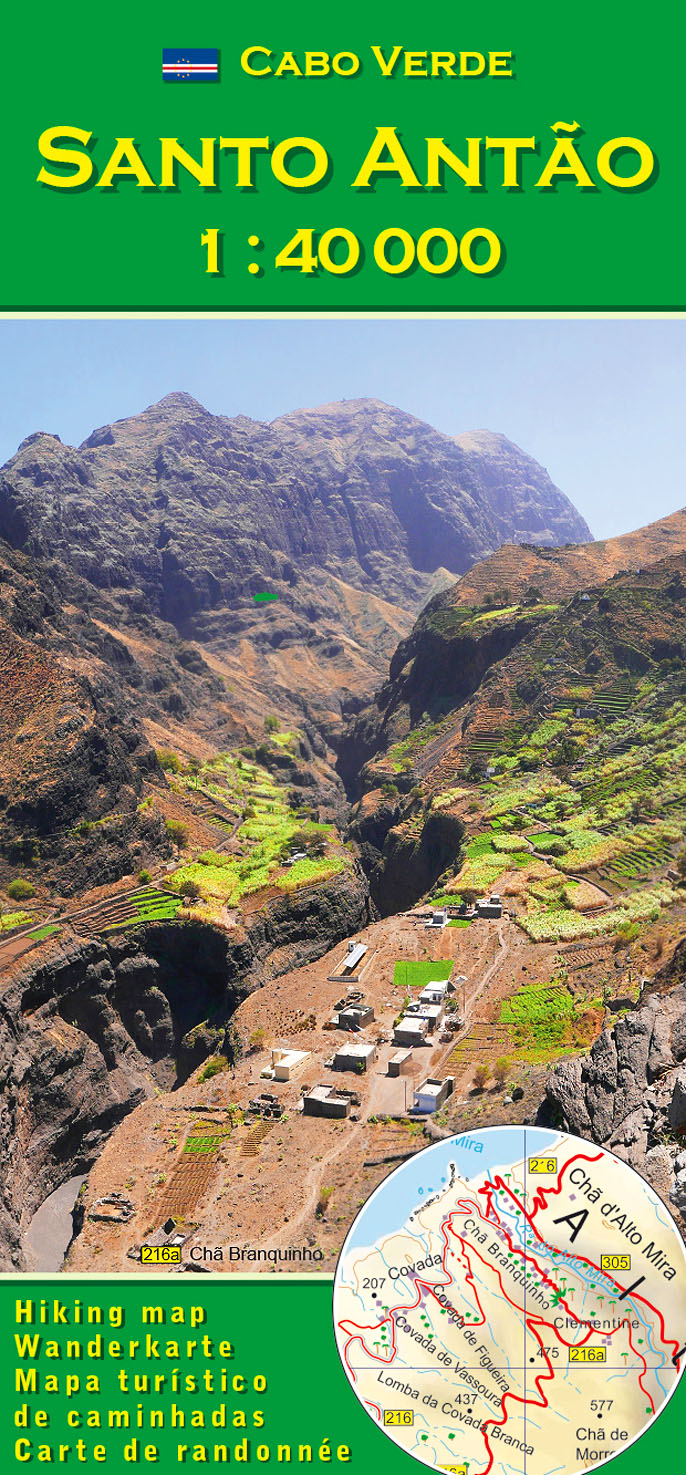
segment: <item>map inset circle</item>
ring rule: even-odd
[[[342,1249],[335,1280],[333,1309],[338,1350],[353,1390],[373,1419],[398,1446],[430,1467],[470,1475],[565,1475],[603,1462],[626,1449],[658,1417],[677,1386],[686,1362],[686,1253],[680,1232],[660,1198],[634,1170],[603,1148],[553,1129],[514,1126],[474,1131],[436,1143],[401,1165],[376,1189],[355,1220]]]

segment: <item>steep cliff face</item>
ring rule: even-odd
[[[435,812],[418,824],[402,817],[400,811],[383,803],[371,812],[367,820],[363,812],[351,823],[350,832],[357,842],[369,881],[370,891],[374,904],[384,916],[409,908],[431,889],[439,876],[448,867],[454,869],[458,863],[465,831],[463,823],[457,816]]]
[[[138,808],[146,778],[161,773],[131,702],[127,700],[122,665],[130,677],[124,648],[100,631],[85,614],[65,613],[59,587],[42,566],[7,550],[0,552],[0,854],[9,865],[39,866],[43,877],[50,875],[65,895],[116,879],[170,850],[159,820]],[[86,846],[77,826],[88,827],[91,839]]]
[[[362,766],[415,729],[422,718],[438,718],[460,709],[518,648],[519,706],[542,692],[541,668],[558,645],[561,659],[578,663],[577,674],[612,679],[620,670],[645,673],[650,663],[678,654],[681,631],[686,542],[686,512],[682,511],[633,533],[607,541],[563,548],[504,547],[475,566],[450,588],[437,593],[421,610],[409,635],[399,643],[390,660],[388,679],[348,725],[339,747],[339,771],[348,790],[354,794]],[[653,587],[661,591],[659,608],[651,594]]]
[[[539,1115],[540,1122],[557,1125],[610,1148],[648,1179],[686,1225],[686,942],[681,942],[667,966],[660,970],[644,993],[641,1006],[602,1032],[586,1057],[561,1061],[551,1073]]]
[[[368,706],[349,723],[338,749],[338,770],[349,793],[355,795],[365,784],[364,767],[369,761],[409,735],[423,719],[441,718],[461,708],[478,689],[489,672],[531,634],[531,619],[525,614],[502,620],[493,625],[475,625],[461,630],[458,624],[444,623],[441,617],[442,603],[439,595],[424,608],[410,636],[397,647],[390,664],[389,677]]]
[[[205,924],[150,925],[122,940],[72,940],[50,950],[41,962],[18,965],[3,992],[0,1016],[0,1159],[4,1163],[0,1215],[0,1265],[21,1265],[21,1235],[36,1209],[54,1189],[92,1165],[113,1130],[133,1108],[157,1089],[174,1090],[212,1053],[221,1050],[230,1060],[239,1045],[230,1026],[233,1013],[246,995],[297,961],[309,962],[370,919],[368,892],[361,873],[352,871],[302,895],[260,910],[233,934]]]
[[[526,785],[540,783],[540,793],[561,790],[558,807],[543,811],[547,821],[579,816],[578,831],[592,829],[588,845],[603,849],[596,825],[607,835],[606,793],[615,795],[619,783],[612,767],[612,723],[623,721],[619,739],[626,750],[643,746],[646,764],[653,761],[677,784],[681,765],[680,741],[674,737],[674,759],[668,762],[662,748],[678,730],[677,716],[663,733],[658,713],[683,704],[684,610],[686,599],[686,553],[682,552],[548,602],[530,585],[515,603],[512,591],[489,594],[479,606],[440,593],[423,608],[409,637],[399,645],[391,661],[388,681],[349,724],[338,748],[338,768],[350,798],[356,801],[349,832],[359,843],[375,901],[385,911],[406,903],[405,878],[415,874],[415,858],[435,854],[424,890],[458,856],[437,851],[431,842],[438,809],[476,834],[499,811],[498,790],[508,791],[515,814],[503,821],[512,831],[524,829],[524,808],[534,809],[538,798]],[[633,762],[624,807],[615,799],[615,817],[625,822],[614,838],[622,855],[639,841],[631,826],[653,816],[648,853],[666,856],[678,837],[667,810],[680,800],[672,791],[662,812],[658,798],[640,798],[642,779]],[[551,843],[560,855],[567,849],[563,828]],[[467,575],[474,587],[480,571],[487,577],[488,561]],[[528,845],[522,845],[518,865],[523,866]],[[652,547],[652,529],[646,529],[646,548]]]
[[[266,975],[272,976],[293,966],[296,959],[299,964],[316,959],[330,947],[370,920],[374,914],[364,873],[359,867],[355,867],[318,886],[309,888],[278,900],[272,899],[267,908],[261,909],[247,919],[251,945],[257,957],[264,960]]]
[[[58,1184],[87,1169],[117,1123],[159,1084],[169,1088],[185,1066],[185,1052],[193,1053],[192,1027],[212,1016],[224,1035],[227,1019],[247,990],[241,979],[252,951],[244,942],[237,949],[217,930],[198,926],[172,930],[158,925],[121,944],[76,940],[51,954],[41,966],[19,970],[4,992],[0,1031],[0,1136],[3,1165],[2,1263],[20,1263],[20,1227]]]
[[[461,574],[479,557],[505,540],[550,543],[578,542],[590,537],[587,525],[537,462],[504,437],[484,431],[450,438],[412,416],[375,400],[357,400],[294,412],[274,422],[272,429],[313,470],[317,469],[335,493],[348,520],[362,564],[369,558],[368,571],[387,588],[402,588],[402,568],[406,559],[419,572],[443,567]]]

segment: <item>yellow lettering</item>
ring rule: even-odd
[[[501,150],[503,154],[503,187],[516,188],[520,186],[519,163],[519,156],[522,151],[535,151],[536,143],[535,137],[486,137],[486,146],[487,150]]]
[[[307,52],[306,55],[306,61],[305,76],[315,76],[328,75],[330,68],[329,57],[328,53]]]
[[[354,75],[359,71],[360,65],[360,59],[356,54],[349,52],[340,52],[333,57],[333,69],[336,74],[342,76],[350,76]],[[350,66],[345,66],[341,65],[346,58],[351,62]]]
[[[477,76],[482,75],[486,67],[485,57],[481,53],[469,51],[460,52],[460,74],[464,76]],[[468,65],[472,61],[476,62],[476,66]]]
[[[161,137],[161,187],[170,188],[177,188],[176,167],[177,163],[197,180],[200,185],[205,188],[213,187],[215,183],[215,138],[202,138],[202,163],[197,161],[181,146],[176,138]]]
[[[261,54],[266,58],[271,57],[272,51],[264,47],[249,47],[243,53],[241,57],[241,68],[250,75],[258,77],[271,74],[272,68],[268,65],[260,69],[254,68],[251,64],[251,58]]]
[[[269,137],[260,138],[256,137],[240,138],[220,137],[219,142],[220,149],[235,150],[237,154],[237,170],[236,187],[247,188],[254,188],[253,167],[253,151],[266,151],[269,147]]]
[[[395,46],[392,51],[388,63],[384,57],[383,52],[380,47],[372,46],[371,50],[381,70],[384,77],[388,78],[392,76],[403,49],[401,46]]]
[[[39,151],[42,157],[51,162],[75,166],[76,173],[65,176],[52,173],[41,167],[37,177],[37,181],[55,188],[75,188],[85,183],[91,178],[94,168],[93,162],[89,155],[80,151],[55,146],[56,140],[61,138],[75,140],[86,146],[92,137],[91,131],[59,125],[45,130],[41,135],[38,142]]]
[[[441,138],[427,138],[427,187],[440,188],[443,182],[443,170],[440,165],[447,164],[450,169],[461,178],[468,187],[477,188],[481,183],[481,138],[467,138],[468,150],[468,160],[467,165],[449,148]]]
[[[420,186],[420,182],[397,136],[396,127],[377,127],[375,139],[353,184],[353,188],[364,188],[369,187],[372,175],[383,173],[393,173],[398,175],[404,187]],[[386,160],[380,159],[385,148],[391,157]]]
[[[576,181],[576,186],[597,188],[587,171],[577,152],[574,139],[570,137],[556,140],[552,154],[536,184],[537,188],[552,188],[554,179],[573,177]]]
[[[489,75],[494,76],[501,76],[512,77],[513,73],[508,64],[512,59],[512,52],[489,52]]]
[[[329,163],[328,153],[315,139],[302,137],[294,137],[285,140],[275,146],[272,155],[272,169],[275,177],[286,186],[293,188],[308,188],[321,181],[326,174]],[[286,162],[288,155],[295,149],[304,149],[312,154],[313,164],[309,174],[302,176],[293,175],[288,172]]]
[[[107,164],[102,176],[97,182],[97,186],[103,188],[112,188],[114,177],[127,177],[133,176],[137,182],[136,187],[155,187],[154,182],[147,170],[134,144],[133,138],[117,138],[116,146]]]
[[[436,76],[443,72],[447,75],[451,76],[455,76],[455,71],[456,55],[452,52],[447,51],[432,53],[432,67],[431,72],[432,76]]]
[[[283,55],[281,60],[274,73],[277,77],[286,74],[290,74],[298,76],[303,76],[302,71],[295,58],[293,52],[287,51]]]
[[[497,235],[488,228],[477,228],[467,232],[460,241],[460,252],[463,264],[471,272],[478,275],[487,274],[493,271],[497,266],[501,256],[501,243]],[[488,258],[482,263],[477,262],[472,253],[472,247],[481,239],[487,243],[489,250]]]
[[[606,182],[617,188],[637,188],[652,176],[655,165],[654,153],[644,141],[631,137],[619,137],[609,141],[600,148],[597,158],[598,172]],[[638,154],[639,164],[637,171],[632,176],[623,176],[616,173],[613,166],[614,155],[621,150],[630,150]]]

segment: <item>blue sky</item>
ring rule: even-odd
[[[683,429],[686,382],[686,321],[677,320],[350,320],[191,320],[0,320],[0,463],[5,462],[26,435],[37,429],[56,431],[66,443],[79,444],[96,426],[137,412],[173,389],[187,390],[214,412],[269,420],[289,410],[344,398],[373,396],[402,407],[450,435],[480,427],[502,432],[538,459],[584,515],[597,538],[628,530],[684,506]]]

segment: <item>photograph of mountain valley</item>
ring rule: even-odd
[[[0,1270],[147,1273],[142,1246],[163,1250],[159,1274],[191,1271],[332,1273],[351,1222],[374,1188],[398,1165],[436,1139],[503,1122],[555,1125],[610,1149],[640,1172],[686,1228],[686,526],[682,434],[686,325],[681,320],[25,320],[0,322]]]

